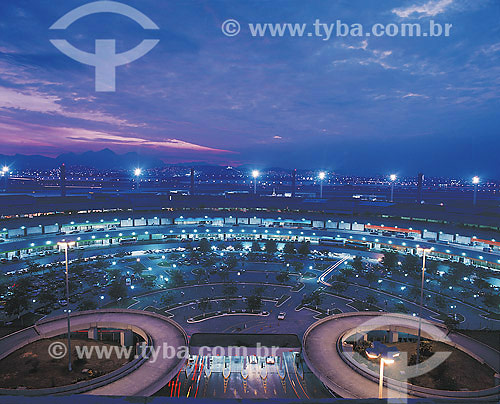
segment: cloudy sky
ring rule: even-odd
[[[20,0],[0,2],[0,154],[38,154],[53,156],[69,151],[99,150],[108,147],[117,152],[135,151],[160,157],[166,162],[202,161],[220,164],[250,164],[269,166],[327,168],[346,173],[387,173],[414,174],[418,169],[433,175],[500,177],[498,160],[500,117],[499,87],[500,79],[500,2],[496,0],[422,0],[380,1],[342,0],[336,1],[270,0],[178,1],[122,0],[151,18],[160,30],[146,30],[126,16],[107,13],[89,15],[73,23],[65,30],[50,30],[51,25],[72,9],[91,2],[84,0]],[[300,37],[252,37],[250,23],[308,23],[306,32],[313,32],[316,18],[325,23],[361,24],[368,32],[374,24],[420,23],[426,32],[430,21],[453,24],[448,37],[354,36],[325,38],[312,35]],[[52,39],[65,39],[80,50],[93,53],[97,39],[116,39],[117,53],[128,51],[145,39],[160,39],[158,45],[138,61],[116,68],[116,92],[95,92],[95,69],[69,58],[51,44]],[[242,28],[238,36],[227,37],[220,28],[226,19],[236,19]]]

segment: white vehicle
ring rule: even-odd
[[[278,320],[284,320],[286,316],[286,313],[284,312],[280,312],[277,317]]]
[[[272,356],[268,356],[266,359],[266,364],[275,364],[275,358]]]
[[[126,282],[125,280],[126,284],[126,286],[130,286],[131,284],[131,278],[126,278]]]
[[[255,355],[251,355],[250,357],[249,355],[249,363],[252,364],[257,364],[258,362],[257,357]]]

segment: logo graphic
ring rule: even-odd
[[[145,39],[136,47],[128,51],[116,54],[116,40],[108,39],[99,39],[95,41],[95,53],[89,53],[76,48],[65,40],[50,40],[51,43],[60,51],[69,57],[81,63],[95,67],[95,90],[98,92],[114,92],[116,88],[116,67],[130,63],[144,56],[158,44],[159,40]],[[85,16],[101,13],[113,13],[125,16],[137,22],[142,28],[152,30],[158,30],[159,28],[151,19],[136,9],[127,5],[113,1],[96,1],[79,7],[69,12],[53,24],[50,28],[52,30],[65,30],[74,22]]]

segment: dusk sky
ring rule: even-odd
[[[0,3],[0,154],[40,154],[52,157],[68,151],[79,152],[109,148],[120,153],[134,151],[159,157],[167,163],[198,161],[220,164],[330,169],[341,173],[412,175],[421,170],[430,175],[477,176],[499,179],[500,126],[500,0],[462,0],[342,1],[266,0],[184,1],[122,0],[155,21],[160,30],[146,30],[128,17],[108,13],[85,16],[60,32],[48,28],[66,13],[90,0],[18,0]],[[428,26],[430,20],[453,24],[449,37],[330,37],[252,37],[248,23],[307,23],[311,28],[316,19],[329,24],[340,21],[370,27],[374,24],[413,22]],[[146,39],[160,39],[158,45],[142,58],[116,69],[116,92],[95,92],[95,69],[69,58],[52,45],[50,39],[66,39],[77,48],[94,53],[96,39],[117,39],[117,52],[127,51]],[[242,27],[238,36],[226,37],[220,27],[226,19],[237,19]]]

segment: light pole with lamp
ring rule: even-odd
[[[416,365],[418,368],[420,357],[421,332],[422,311],[423,309],[424,282],[426,263],[426,253],[432,252],[432,248],[428,249],[421,248],[423,252],[422,265],[421,284],[419,314],[419,322],[418,329],[417,344],[416,361]]]
[[[65,253],[65,257],[66,279],[66,296],[67,310],[66,308],[67,316],[67,328],[68,350],[68,369],[71,373],[72,369],[71,358],[71,347],[70,324],[70,312],[69,305],[69,277],[68,254],[68,248],[75,245],[75,242],[59,242],[58,245],[64,249]]]
[[[4,179],[5,186],[4,187],[5,191],[7,191],[8,185],[8,178],[9,172],[10,170],[8,166],[3,166],[1,171],[1,175]]]
[[[323,196],[323,182],[326,176],[326,173],[322,171],[318,174],[318,177],[320,181],[320,198],[324,197]]]
[[[142,174],[142,170],[141,168],[137,168],[134,170],[134,174],[136,181],[136,189],[138,192],[139,188],[139,178]]]
[[[394,185],[397,178],[398,177],[394,174],[392,174],[390,175],[391,187],[391,195],[390,202],[394,202]]]
[[[478,185],[480,181],[480,179],[478,176],[474,176],[472,180],[472,182],[474,186],[473,200],[473,204],[475,207],[477,200],[477,195]]]
[[[254,180],[254,194],[256,194],[257,188],[257,178],[259,177],[260,173],[258,170],[253,170],[252,172],[252,176]]]
[[[379,394],[378,398],[381,399],[383,398],[383,388],[384,368],[384,364],[390,365],[394,363],[394,358],[400,356],[399,350],[395,347],[389,347],[377,341],[373,341],[373,347],[368,348],[365,350],[367,357],[371,359],[375,359],[380,358],[379,386]]]

